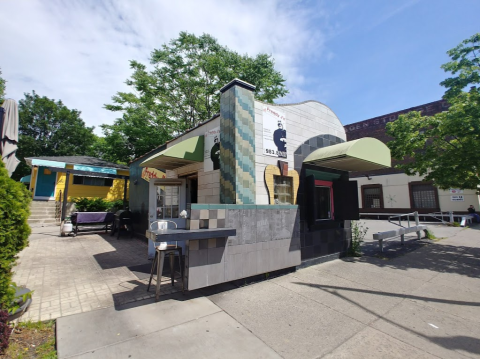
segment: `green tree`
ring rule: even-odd
[[[480,83],[480,66],[478,52],[480,48],[480,34],[476,34],[453,49],[447,52],[452,60],[441,67],[446,71],[454,75],[440,83],[447,88],[444,98],[451,104],[449,110],[430,117],[425,117],[415,111],[401,116],[394,122],[387,124],[387,133],[395,139],[387,144],[392,152],[393,157],[400,160],[407,159],[406,163],[399,164],[398,167],[404,170],[407,175],[420,174],[426,180],[430,180],[441,189],[455,188],[470,189],[476,189],[480,182],[480,92],[474,85]],[[469,90],[465,91],[467,86],[472,86]]]
[[[0,76],[0,106],[4,101],[6,85],[6,81]],[[0,71],[0,75],[2,74],[1,69]]]
[[[12,271],[18,253],[28,245],[28,238],[31,231],[27,221],[30,213],[29,206],[31,199],[31,195],[24,185],[9,178],[8,173],[2,161],[0,161],[0,261],[0,309],[9,309],[14,298],[15,290],[11,285]]]
[[[465,40],[456,47],[448,51],[447,53],[451,58],[453,60],[441,66],[446,72],[451,72],[454,76],[446,79],[439,84],[447,88],[444,98],[449,99],[455,99],[466,87],[480,83],[480,32]]]
[[[17,153],[17,157],[22,161],[17,168],[12,177],[18,179],[31,172],[24,160],[25,157],[50,156],[64,156],[87,155],[91,150],[91,146],[96,142],[96,137],[93,133],[94,127],[86,127],[84,122],[80,117],[80,112],[74,109],[72,110],[66,107],[61,101],[57,101],[45,97],[41,97],[33,91],[32,94],[25,93],[25,99],[19,100],[19,140]]]
[[[111,155],[116,155],[118,160],[126,162],[145,153],[174,136],[210,118],[219,111],[219,89],[233,79],[238,78],[256,86],[255,95],[257,99],[270,103],[275,99],[287,95],[284,77],[275,69],[273,57],[266,54],[259,54],[254,57],[239,54],[218,43],[216,39],[207,34],[197,36],[182,31],[178,38],[153,51],[150,58],[153,69],[149,71],[145,65],[135,61],[129,62],[134,74],[126,82],[134,92],[119,92],[112,98],[113,104],[106,105],[107,110],[123,112],[123,116],[115,121],[114,125],[102,125],[109,149],[104,150]]]

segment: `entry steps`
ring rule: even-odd
[[[43,201],[33,200],[30,205],[30,211],[31,213],[27,223],[32,227],[38,227],[58,225],[60,223],[55,219],[56,205],[56,201]]]

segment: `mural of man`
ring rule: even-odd
[[[220,142],[218,136],[215,136],[214,139],[214,144],[211,149],[210,153],[210,157],[213,163],[213,169],[215,170],[220,169]]]
[[[283,127],[283,123],[279,119],[278,124],[278,129],[274,131],[273,137],[275,145],[277,146],[277,150],[280,152],[286,152],[286,131]]]

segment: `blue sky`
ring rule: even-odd
[[[19,101],[25,92],[36,91],[39,95],[62,100],[68,107],[80,110],[87,125],[97,127],[96,133],[101,134],[99,124],[112,122],[118,115],[102,108],[116,92],[128,90],[124,82],[130,76],[129,59],[147,63],[151,51],[177,36],[180,31],[212,34],[222,44],[238,52],[253,55],[262,52],[273,54],[278,68],[286,77],[290,95],[277,101],[283,103],[298,102],[312,99],[325,103],[335,112],[344,125],[440,99],[444,92],[439,83],[447,76],[439,66],[449,60],[445,52],[480,30],[480,0],[412,0],[262,1],[233,0],[171,1],[92,0],[78,1],[2,0],[0,4],[2,44],[0,52],[0,68],[7,83],[7,96]]]

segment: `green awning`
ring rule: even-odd
[[[140,167],[151,167],[159,169],[167,169],[169,170],[184,166],[196,162],[204,162],[204,135],[193,137],[178,143],[170,147],[159,153],[152,155],[140,164]]]
[[[304,163],[345,171],[368,171],[391,167],[391,157],[389,148],[382,142],[374,138],[367,137],[330,146],[316,150],[305,158]]]

